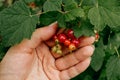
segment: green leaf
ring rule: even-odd
[[[104,58],[105,57],[104,46],[102,40],[101,40],[96,44],[98,45],[95,49],[95,51],[92,57],[91,66],[95,71],[96,71],[100,70],[103,64]]]
[[[98,80],[107,80],[105,68],[102,68],[102,72],[101,70],[99,78]]]
[[[0,7],[3,6],[3,1],[5,0],[0,0]]]
[[[27,3],[34,2],[36,0],[23,0]]]
[[[66,22],[73,20],[75,20],[77,16],[78,17],[84,17],[84,10],[80,8],[76,8],[66,13],[65,14],[65,21],[68,21]]]
[[[86,75],[83,80],[93,80],[91,76],[90,75]]]
[[[111,28],[107,26],[103,29],[102,34],[103,40],[103,44],[106,45],[108,44],[108,39],[110,35],[110,32]]]
[[[76,37],[82,36],[82,35],[86,36],[90,36],[94,35],[94,34],[93,30],[94,32],[93,27],[88,21],[81,21],[80,25],[81,24],[82,25],[78,26],[72,27],[74,31]]]
[[[82,6],[94,6],[96,1],[97,0],[83,0]]]
[[[61,14],[58,15],[58,21],[57,19],[59,27],[66,27],[65,16],[65,15],[61,13]]]
[[[48,25],[52,23],[53,22],[57,21],[57,18],[60,13],[56,11],[51,11],[40,15],[40,24],[43,25]]]
[[[100,11],[103,13],[101,14],[103,17],[104,22],[105,21],[105,25],[106,24],[112,28],[116,28],[116,27],[120,26],[120,15],[119,15],[115,12],[113,12],[106,8],[102,7],[101,6]],[[104,19],[105,19],[105,20],[104,20]]]
[[[117,47],[117,49],[120,45],[120,44],[118,44],[120,41],[120,31],[119,33],[115,33],[111,34],[109,40],[109,44],[107,45],[111,46],[111,48]]]
[[[6,53],[6,49],[0,42],[0,62],[2,60]]]
[[[79,17],[84,17],[84,10],[80,8],[76,8],[76,9],[71,10],[65,13],[62,13],[58,14],[58,18],[57,16],[58,20],[58,23],[60,27],[66,27],[66,23],[64,22],[68,22],[74,20],[78,17],[81,18]]]
[[[63,0],[63,6],[65,11],[68,11],[73,9],[78,8],[78,6],[75,0]]]
[[[107,25],[111,27],[112,28],[118,28],[116,27],[120,26],[120,14],[117,13],[120,13],[120,9],[118,8],[119,6],[118,5],[120,2],[117,1],[119,0],[106,0],[106,2],[105,2],[102,0],[98,0],[98,6],[96,2],[96,6],[90,9],[89,13],[88,14],[88,18],[89,18],[91,23],[96,27],[94,28],[100,31],[104,29],[105,25]]]
[[[111,56],[107,62],[106,66],[106,70],[107,80],[119,80],[120,78],[120,57],[115,56]]]
[[[94,8],[90,9],[88,16],[88,18],[89,18],[91,23],[95,26],[95,30],[96,30],[100,31],[104,29],[105,25],[104,20],[101,15],[100,12],[99,8],[95,7],[92,7]]]
[[[33,15],[32,16],[30,11],[29,9],[25,4],[25,3],[21,1],[18,1],[10,7],[3,10],[0,14],[0,19],[1,17],[0,23],[1,35],[3,40],[2,40],[6,47],[7,46],[13,45],[17,43],[18,43],[25,38],[30,38],[33,31],[35,30],[37,22],[38,22],[38,16]]]
[[[62,0],[48,0],[44,3],[43,8],[44,12],[53,11],[60,11],[61,9]]]
[[[112,7],[119,6],[120,5],[120,1],[118,0],[98,0],[98,5],[111,9]]]

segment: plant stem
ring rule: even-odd
[[[78,4],[79,8],[82,4],[83,0],[81,0],[79,6]]]
[[[42,12],[40,11],[35,14],[29,16],[32,16],[30,17],[35,16],[41,16],[39,15],[43,14],[47,12]]]
[[[14,0],[7,0],[8,7],[9,6],[11,6],[13,1]]]
[[[120,56],[120,55],[118,51],[116,45],[114,48],[118,56],[119,58]]]
[[[98,1],[96,1],[94,0],[94,4],[98,9]]]

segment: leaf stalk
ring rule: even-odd
[[[120,55],[118,51],[116,45],[114,48],[119,58],[120,58]]]

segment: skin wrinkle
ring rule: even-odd
[[[74,53],[71,53],[71,57],[72,55],[74,60],[75,58],[76,64],[80,62],[80,60],[79,60],[75,57]],[[73,65],[72,63],[71,67]],[[74,63],[74,65],[75,65],[75,64]]]
[[[63,59],[64,65],[67,66],[63,69],[62,70],[68,69],[72,66],[74,65],[67,64],[68,60],[67,62],[66,58]],[[72,54],[68,55],[69,56]],[[67,67],[67,68],[66,69],[66,67]]]
[[[72,78],[74,77],[71,75],[78,74],[78,72],[76,68],[74,67],[73,67],[68,70],[66,71],[70,74],[67,74]],[[71,73],[72,70],[74,73]]]
[[[20,61],[22,61],[23,62],[21,65],[21,62],[17,65],[15,66],[17,68],[13,70],[16,72],[23,72],[21,71],[25,72],[26,70],[26,74],[21,75],[21,73],[18,77],[17,75],[18,79],[14,79],[14,76],[11,76],[10,80],[20,80],[27,76],[28,74],[28,78],[25,79],[30,80],[68,80],[73,76],[75,77],[76,73],[77,75],[76,71],[72,76],[72,74],[71,72],[71,76],[69,76],[67,70],[70,69],[69,71],[72,72],[71,69],[70,68],[72,67],[75,67],[76,65],[78,70],[80,70],[77,72],[82,73],[79,71],[83,71],[83,70],[87,68],[87,65],[89,65],[88,61],[84,63],[84,65],[79,64],[78,67],[77,65],[77,64],[72,66],[69,68],[64,70],[60,71],[57,67],[56,65],[56,61],[55,57],[53,57],[50,51],[51,51],[44,43],[56,32],[55,28],[57,28],[56,24],[54,24],[54,27],[47,27],[41,28],[38,30],[37,30],[34,32],[30,41],[26,42],[27,40],[20,45],[21,47],[21,50],[18,46],[18,45],[10,51],[7,52],[9,52],[3,60],[1,65],[3,65],[2,69],[4,72],[6,68],[9,70],[10,70],[15,67],[13,66],[9,67],[4,68],[4,66],[7,66],[8,63],[10,65],[16,64]],[[67,65],[67,62],[71,60],[67,59],[66,59],[65,63],[63,59],[63,63],[58,65],[58,66]],[[7,80],[9,80],[10,75],[7,79],[6,76],[2,76],[1,80],[4,78]],[[27,51],[28,50],[32,50],[30,49],[35,49],[35,52]],[[14,60],[17,57],[18,62]],[[46,32],[47,30],[52,31],[50,32]],[[93,44],[88,42],[87,42],[87,44]],[[62,56],[61,58],[65,58],[66,54],[64,57]],[[87,48],[83,50],[85,50],[85,51],[89,48]],[[19,55],[16,55],[16,52],[19,54]],[[31,54],[34,54],[35,56],[35,57],[32,55]],[[13,51],[15,54],[12,54]],[[24,49],[23,51],[22,49],[23,47]],[[74,56],[73,58],[70,59],[74,59]],[[85,41],[84,44],[86,44]],[[28,54],[29,52],[31,53],[29,54]],[[11,59],[11,61],[8,60]],[[76,59],[75,63],[77,61]],[[6,63],[7,61],[7,64],[4,64]],[[20,49],[20,53],[19,51]],[[78,54],[80,54],[79,52]],[[71,64],[70,62],[69,64]],[[41,31],[42,30],[44,31]],[[42,41],[43,40],[45,41]],[[42,45],[43,44],[45,45]],[[81,53],[82,55],[82,52]],[[15,56],[12,56],[13,55]],[[15,63],[12,63],[13,62]]]
[[[82,71],[83,67],[83,66],[80,68],[77,67],[80,65],[86,65],[85,63],[87,60],[87,64],[89,59],[90,59],[90,57],[86,59],[82,61],[77,65],[75,66],[77,71],[78,71],[82,73],[84,70],[88,67],[85,68],[84,66],[85,69],[83,70]],[[87,66],[89,66],[88,63]],[[89,63],[90,65],[90,60]]]
[[[38,60],[38,67],[39,65],[39,59],[40,61],[38,54],[37,55],[37,50],[35,49]],[[39,71],[39,66],[37,70]]]
[[[58,70],[57,69],[54,64],[54,60],[55,61],[52,55],[51,54],[50,52],[49,54],[49,49],[50,48],[46,47],[45,43],[43,46],[45,46],[47,49],[45,53],[44,59],[46,60],[44,60],[45,66],[45,70],[48,71],[47,75],[50,76],[51,74],[55,74],[53,73],[55,72],[59,74]],[[53,80],[53,77],[49,77],[51,80]],[[50,59],[51,58],[51,60],[47,60]],[[55,77],[57,78],[59,77]],[[49,66],[48,67],[48,65],[49,65]],[[54,68],[55,68],[55,69],[54,70]],[[57,79],[57,80],[58,80],[59,79]]]
[[[27,75],[25,79],[24,77],[24,80],[28,80],[27,79],[29,75],[32,70],[33,66],[34,66],[35,58],[35,57],[34,55],[33,63],[30,70],[31,70],[31,71],[28,71],[28,75]],[[35,55],[36,53],[36,50],[32,50],[35,51],[35,53],[32,53]]]
[[[74,57],[78,62],[78,63],[81,62],[75,55],[74,53],[72,54]],[[75,63],[75,65],[76,65],[76,64]]]
[[[64,59],[61,60],[63,65],[61,66],[65,65],[63,66],[69,66],[65,63]],[[57,65],[58,65],[62,63],[57,64],[57,62],[56,60],[56,66],[60,71],[65,69],[60,69]],[[65,57],[61,57],[63,58]],[[60,59],[61,59],[61,58],[60,57]]]
[[[45,56],[44,54],[41,58],[43,59],[40,59],[40,57],[37,53],[38,58],[42,63],[43,72],[45,73],[49,80],[50,80],[46,72],[45,71],[44,66],[43,63],[44,65]],[[40,53],[42,53],[41,48],[40,51],[39,49]],[[38,54],[37,48],[36,51]]]
[[[93,47],[89,46],[83,47],[81,50],[82,53],[80,54],[78,53],[79,51],[78,51],[74,54],[77,60],[78,59],[80,61],[80,60],[83,61],[86,58],[92,55],[92,52],[94,51]],[[87,49],[87,52],[86,51],[84,51],[84,49]],[[92,48],[88,50],[87,48],[89,47],[89,48]],[[82,56],[80,56],[82,54]],[[78,57],[79,55],[80,57]],[[88,53],[90,53],[88,54]],[[93,49],[93,50],[92,49]],[[87,54],[86,53],[87,53]],[[81,58],[80,58],[81,57]],[[84,58],[83,58],[84,57]]]
[[[51,80],[49,76],[47,74],[45,70],[45,66],[43,65],[43,70],[48,78],[50,80]],[[45,54],[43,57],[43,63],[44,65],[45,59]]]
[[[46,59],[45,58],[45,54],[43,54],[42,57],[42,62],[41,60],[42,64],[42,67],[44,72],[48,78],[50,80],[50,79],[45,70],[45,68],[44,63]],[[39,49],[39,50],[41,54],[44,53],[40,50],[42,49]],[[44,44],[42,43],[40,47],[39,48],[41,48],[41,46]],[[48,49],[48,48],[47,47],[47,49]],[[39,57],[40,57],[40,56],[39,55]]]
[[[51,63],[48,62],[49,60],[47,60],[47,58],[48,56],[47,56],[44,58],[44,63],[46,64],[44,66],[45,66],[45,70],[47,70],[48,74],[46,73],[48,75],[52,74],[52,70],[53,68],[51,67],[52,66]],[[49,77],[49,80],[54,80]],[[48,63],[49,63],[49,64]],[[49,66],[48,66],[49,65]]]
[[[74,52],[74,53],[67,55],[66,56],[59,59],[56,62],[57,65],[59,65],[57,66],[59,70],[65,70],[65,69],[68,69],[70,67],[78,63],[83,60],[86,59],[88,57],[91,56],[92,52],[94,51],[92,50],[93,48],[92,46],[86,46],[86,47],[81,48],[81,50],[78,50],[77,52]],[[69,62],[68,61],[70,61],[68,60],[69,59],[71,58],[73,61]],[[60,64],[64,64],[64,66],[61,68]],[[78,60],[76,61],[75,64],[74,63],[73,61]],[[85,48],[87,51],[84,51]],[[87,49],[88,47],[90,50]],[[79,56],[81,56],[81,58]],[[74,58],[75,55],[75,58]],[[89,53],[87,54],[87,53]],[[82,58],[82,57],[84,57]],[[77,62],[77,61],[79,61]],[[60,62],[59,61],[60,61]]]

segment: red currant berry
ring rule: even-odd
[[[95,36],[95,40],[98,41],[99,37],[100,37],[98,33],[96,33]]]
[[[36,4],[33,2],[32,2],[28,4],[30,8],[36,8]]]
[[[73,39],[72,41],[73,45],[74,43],[76,47],[78,47],[80,43],[78,39]]]
[[[76,49],[76,48],[75,44],[71,43],[68,48],[69,48],[70,51],[72,51]]]
[[[58,38],[59,42],[64,43],[64,42],[67,38],[65,34],[62,33],[58,35]]]
[[[69,46],[71,42],[69,41],[71,40],[66,39],[64,43],[65,46]]]
[[[71,29],[70,28],[67,32],[67,36],[70,38],[74,39],[75,38],[74,33],[75,32]]]

